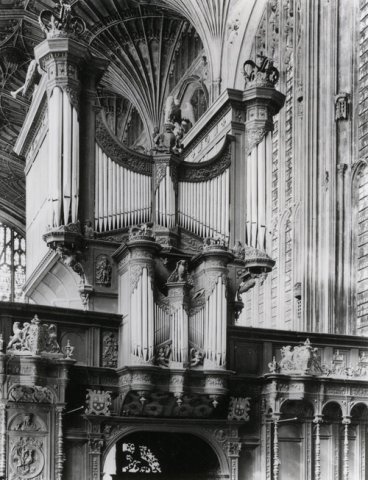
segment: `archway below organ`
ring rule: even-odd
[[[105,459],[103,480],[144,480],[158,477],[162,480],[210,480],[223,478],[219,473],[220,465],[216,454],[208,444],[197,436],[185,433],[161,432],[145,432],[132,433],[118,440],[110,449]]]

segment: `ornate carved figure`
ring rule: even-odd
[[[115,368],[117,367],[118,349],[118,343],[117,336],[113,333],[109,333],[103,336],[103,344],[102,365],[105,367],[110,367]]]
[[[232,250],[232,251],[236,258],[241,259],[245,258],[244,257],[245,251],[243,244],[238,240],[237,240]]]
[[[42,441],[34,438],[20,438],[18,442],[13,447],[10,454],[10,479],[14,480],[23,479],[29,479],[37,477],[42,472],[44,465],[44,457],[42,451]]]
[[[42,403],[52,403],[53,399],[52,393],[47,387],[35,386],[13,385],[9,391],[8,397],[10,401],[19,402]]]
[[[234,397],[230,397],[230,400],[228,414],[228,420],[244,421],[249,421],[249,415],[248,413],[250,409],[250,398]]]
[[[87,220],[84,225],[84,236],[87,238],[94,238],[95,234],[95,232],[93,228],[92,222],[89,220]]]
[[[111,403],[111,392],[107,391],[87,389],[86,402],[87,407],[85,411],[86,415],[111,415],[110,409]]]
[[[86,27],[84,22],[80,17],[72,15],[72,6],[65,0],[59,0],[59,4],[56,11],[42,10],[39,16],[39,24],[42,31],[46,34],[47,38],[60,37],[64,37],[70,35],[81,36],[84,32]]]
[[[188,262],[185,260],[179,260],[176,265],[176,267],[172,274],[168,277],[168,282],[186,282],[188,277]]]
[[[76,250],[72,250],[64,245],[59,244],[56,248],[57,253],[61,259],[65,266],[69,267],[76,273],[81,277],[82,281],[85,281],[85,274],[83,266],[80,262],[81,256],[81,252]]]
[[[24,352],[35,355],[43,353],[50,353],[59,354],[61,351],[57,339],[56,326],[53,324],[42,324],[36,314],[30,323],[24,322],[22,329],[20,322],[15,322],[13,326],[13,335],[8,343],[7,350],[16,353]]]
[[[227,249],[227,240],[225,236],[223,235],[218,235],[220,236],[212,237],[208,237],[204,238],[203,243],[203,250],[207,250],[213,248]]]
[[[130,228],[129,233],[129,240],[148,239],[153,239],[153,233],[152,228],[147,224],[145,223],[139,226],[137,225]]]
[[[38,81],[40,77],[40,75],[38,71],[38,65],[35,59],[33,59],[30,63],[27,70],[25,82],[21,87],[14,91],[10,92],[13,98],[17,98],[18,94],[21,93],[22,97],[26,96],[29,91]]]
[[[238,300],[241,300],[241,294],[245,293],[251,289],[256,285],[256,281],[257,275],[250,272],[247,273],[247,274],[243,276],[241,284],[240,284],[237,292],[237,296]]]
[[[199,365],[203,364],[204,357],[203,353],[200,350],[193,348],[190,351],[190,365],[193,367],[199,366]]]
[[[255,63],[253,60],[248,60],[244,63],[243,68],[243,73],[245,80],[246,84],[246,88],[250,88],[252,86],[263,86],[274,87],[279,79],[279,73],[277,69],[273,66],[273,60],[262,55],[257,55]]]
[[[14,430],[21,431],[39,431],[40,427],[34,421],[34,415],[31,413],[26,413],[24,416],[23,420],[15,425]]]
[[[107,255],[101,255],[97,257],[96,264],[96,269],[95,278],[96,284],[102,285],[107,287],[111,287],[112,268],[109,259]]]
[[[155,360],[157,365],[163,367],[168,367],[169,365],[171,353],[171,345],[169,344],[159,346],[156,352],[156,356]]]
[[[274,361],[268,365],[271,373],[291,374],[289,373],[300,374],[320,374],[323,372],[318,355],[318,349],[311,346],[309,339],[308,339],[301,345],[293,347],[289,345],[281,348],[281,359],[279,363]]]

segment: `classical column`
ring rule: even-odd
[[[56,455],[55,469],[56,473],[56,480],[62,480],[63,476],[63,465],[64,461],[63,442],[63,419],[62,414],[63,416],[64,405],[56,405],[56,418],[57,432]]]
[[[351,422],[351,421],[350,417],[346,416],[342,418],[342,424],[344,428],[343,454],[343,480],[349,480],[349,426]]]
[[[6,476],[6,463],[7,465],[6,458],[6,402],[2,401],[0,404],[0,478],[5,480]]]
[[[279,456],[279,446],[278,427],[279,417],[281,417],[277,414],[274,414],[273,417],[273,480],[278,480],[279,476],[280,459]]]
[[[321,454],[320,447],[320,424],[322,420],[322,416],[320,415],[316,415],[313,421],[315,425],[315,466],[314,470],[315,474],[314,480],[320,480],[321,469],[320,460],[320,452]]]

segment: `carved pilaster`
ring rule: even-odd
[[[2,402],[0,405],[0,478],[6,478],[6,421],[7,423],[6,414],[6,403]]]
[[[90,459],[90,464],[91,480],[100,480],[101,464],[101,451],[104,445],[103,439],[99,438],[90,438],[88,444]]]
[[[56,408],[56,419],[57,431],[56,454],[56,463],[55,467],[56,475],[56,480],[62,480],[63,476],[63,465],[64,461],[63,440],[63,414],[64,406],[59,404]]]
[[[237,441],[229,441],[227,444],[228,454],[230,465],[230,476],[231,480],[238,480],[238,462],[239,456],[241,449],[241,443]]]
[[[278,429],[279,415],[274,415],[273,418],[273,480],[278,480],[279,476],[280,459],[279,456],[279,444]]]

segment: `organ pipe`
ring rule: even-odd
[[[79,186],[79,123],[77,111],[71,103],[67,93],[58,87],[55,87],[50,95],[49,104],[49,159],[50,165],[49,188],[50,215],[49,216],[49,223],[51,227],[58,227],[62,225],[66,225],[71,222],[75,223],[78,218]]]
[[[131,309],[130,313],[131,323],[131,336],[132,354],[145,362],[152,361],[154,354],[154,340],[155,336],[154,327],[154,308],[153,291],[150,277],[146,267],[144,267],[131,297]]]
[[[118,164],[108,157],[103,152],[101,148],[96,143],[96,174],[95,197],[95,230],[102,232],[123,228],[132,225],[149,222],[151,218],[151,177],[131,171]]]
[[[172,341],[172,361],[184,363],[188,361],[188,316],[186,311],[183,305],[182,305],[171,314],[171,320],[170,324],[171,328],[170,336]]]
[[[266,223],[267,215],[267,197],[266,193],[267,189],[267,159],[272,153],[271,143],[272,141],[271,133],[268,132],[259,144],[255,145],[248,154],[246,161],[247,188],[246,221],[246,242],[248,246],[265,250],[266,248],[266,239],[267,227]]]
[[[217,366],[221,367],[225,366],[226,358],[226,315],[227,311],[226,288],[221,279],[219,277],[214,289],[207,300],[205,307],[204,318],[205,316],[204,335],[204,349],[206,359]]]
[[[229,171],[228,169],[219,176],[204,182],[179,182],[178,199],[178,219],[179,225],[196,234],[203,237],[212,236],[229,236]]]
[[[198,348],[202,349],[203,347],[204,336],[205,320],[205,308],[201,308],[199,311],[190,316],[189,321],[189,341]]]

